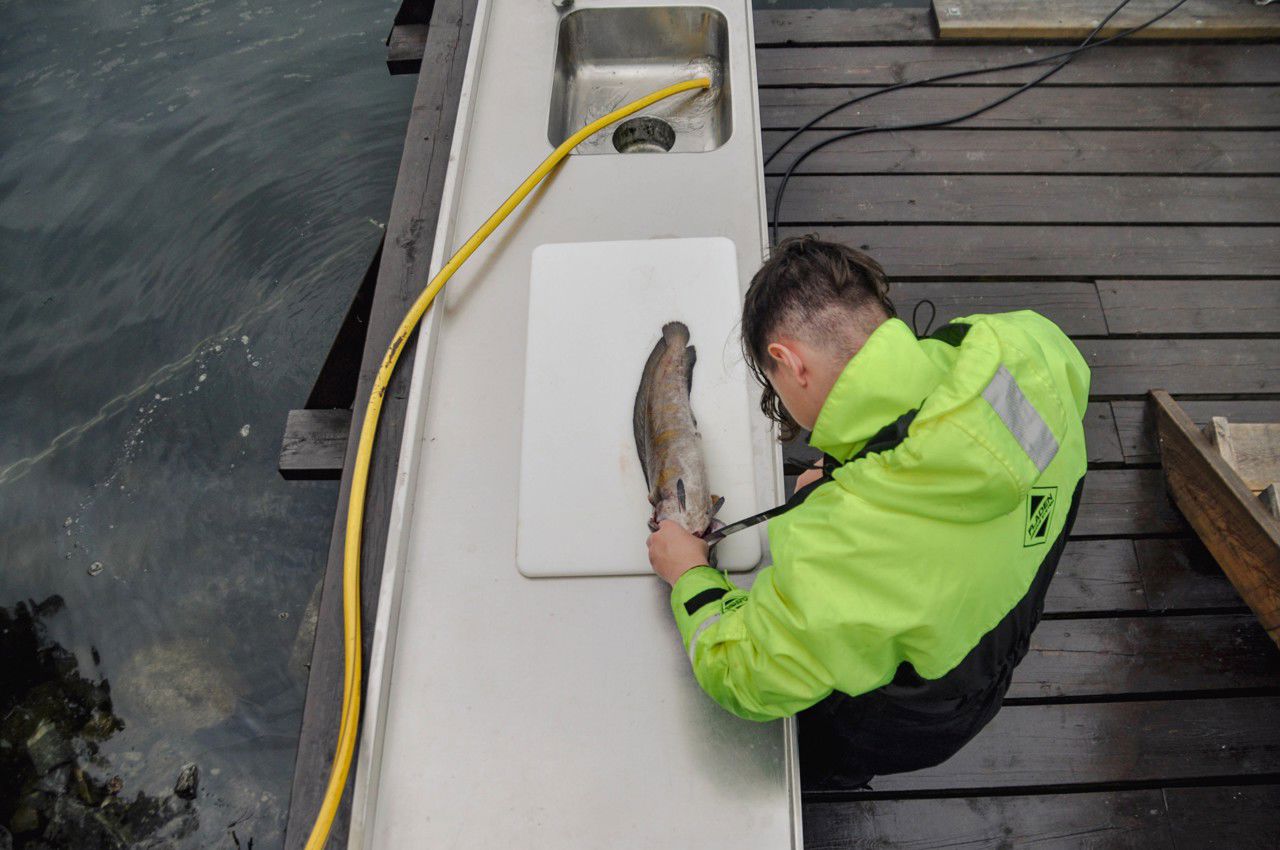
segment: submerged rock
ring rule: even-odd
[[[192,800],[197,796],[199,777],[198,765],[193,762],[182,765],[174,789],[174,795],[187,800]]]
[[[185,733],[215,725],[230,716],[235,708],[239,678],[224,655],[196,640],[185,639],[164,644],[145,647],[133,655],[115,684],[115,691],[122,703],[126,701],[149,719]]]
[[[38,775],[45,775],[58,766],[74,759],[77,753],[68,739],[51,721],[46,720],[41,722],[35,731],[26,741],[27,752]]]
[[[88,807],[68,796],[58,797],[50,816],[49,822],[43,834],[44,839],[57,847],[98,848],[102,850],[121,850],[127,846],[124,838],[109,821],[95,810]]]
[[[34,785],[34,790],[54,794],[60,793],[66,790],[71,774],[71,765],[64,765],[47,773],[39,778]]]
[[[39,814],[32,805],[22,804],[15,809],[10,821],[9,826],[15,834],[20,835],[31,832],[39,828]]]
[[[84,677],[75,654],[48,638],[41,618],[57,613],[64,605],[59,597],[38,604],[20,603],[12,609],[0,608],[0,656],[5,684],[0,689],[0,807],[8,820],[0,828],[0,850],[67,850],[163,850],[173,850],[200,825],[194,804],[173,794],[154,798],[139,792],[132,801],[119,797],[125,783],[122,777],[97,775],[106,762],[97,756],[97,746],[124,726],[113,711],[110,687],[105,679]],[[168,675],[167,692],[186,687],[197,689],[188,698],[200,706],[214,705],[214,716],[225,716],[234,704],[233,675],[227,663],[213,666],[179,642],[177,652],[141,653],[143,663],[136,667],[134,685]],[[196,668],[181,675],[175,666],[184,663]],[[199,777],[192,776],[192,792]]]

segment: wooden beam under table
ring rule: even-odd
[[[352,416],[349,409],[324,409],[320,410],[296,409],[289,411],[278,464],[279,473],[287,480],[340,480],[344,466]]]
[[[1164,390],[1152,390],[1149,397],[1156,425],[1166,482],[1173,499],[1273,640],[1280,646],[1280,527],[1188,416]]]

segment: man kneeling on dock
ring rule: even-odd
[[[743,350],[763,386],[762,407],[785,430],[808,428],[812,445],[825,453],[824,465],[797,480],[796,506],[770,521],[771,566],[760,571],[748,592],[708,565],[707,542],[666,521],[648,541],[652,568],[671,585],[672,609],[699,684],[722,706],[745,719],[766,720],[799,714],[806,783],[859,787],[876,775],[932,767],[954,754],[993,718],[1042,612],[1044,597],[1074,518],[1087,463],[1082,423],[1088,395],[1089,370],[1078,350],[1054,324],[1032,311],[968,316],[919,339],[895,314],[883,271],[873,259],[841,245],[803,238],[783,242],[754,277],[742,311]]]

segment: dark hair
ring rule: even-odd
[[[888,294],[889,285],[882,267],[868,255],[844,245],[823,241],[811,236],[791,237],[778,244],[752,279],[744,301],[742,321],[742,348],[749,368],[762,387],[761,411],[780,426],[780,438],[790,441],[801,429],[784,408],[766,375],[773,368],[768,348],[773,336],[783,327],[845,357],[853,355],[858,341],[850,337],[850,327],[860,328],[868,334],[882,321],[897,314]]]

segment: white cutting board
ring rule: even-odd
[[[712,492],[726,498],[718,517],[728,523],[766,508],[757,503],[749,414],[751,398],[737,334],[741,308],[735,246],[725,237],[544,244],[534,250],[531,275],[518,508],[517,567],[529,577],[650,574],[645,545],[651,509],[631,427],[634,400],[645,362],[668,320],[685,322],[697,352],[690,399],[702,438]],[[761,559],[758,533],[742,532],[716,546],[721,569],[751,570]]]

